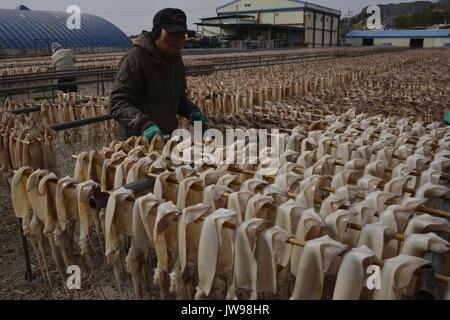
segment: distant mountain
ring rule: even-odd
[[[450,23],[450,0],[440,0],[436,2],[426,1],[419,1],[394,4],[379,4],[380,10],[381,10],[382,22],[387,28],[406,28],[425,27],[445,22]],[[342,21],[345,31],[349,29],[362,29],[365,27],[367,19],[370,15],[366,13],[367,7],[364,7],[360,13],[354,16],[349,19],[345,18]]]

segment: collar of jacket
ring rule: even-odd
[[[167,56],[162,53],[156,46],[151,36],[151,32],[145,31],[143,31],[136,39],[133,44],[133,46],[137,46],[142,48],[149,52],[153,58],[153,59],[159,63],[163,61],[171,62],[172,61],[181,57],[181,55],[173,56]]]

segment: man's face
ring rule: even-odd
[[[163,29],[162,29],[160,37],[156,42],[157,47],[164,52],[170,55],[178,55],[180,54],[186,40],[186,32],[180,32],[170,33]]]

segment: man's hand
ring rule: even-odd
[[[191,115],[191,119],[194,121],[201,121],[202,123],[202,133],[204,134],[210,127],[208,118],[201,112],[199,111],[193,111]]]
[[[162,137],[162,133],[159,127],[155,124],[153,124],[146,129],[143,134],[147,139],[150,144],[155,136],[156,135],[158,135]]]
[[[194,121],[201,121],[203,123],[209,123],[209,121],[208,119],[205,115],[204,116],[202,112],[198,111],[193,111],[191,115],[191,119]]]

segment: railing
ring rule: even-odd
[[[236,40],[230,41],[229,46],[230,48],[239,49],[274,49],[281,48],[294,47],[297,43],[292,41],[278,40],[274,39],[276,40]]]
[[[0,46],[0,59],[12,59],[33,58],[42,59],[42,58],[51,56],[51,51],[49,47],[41,48],[37,46],[34,48],[10,48],[10,46]],[[70,46],[66,48],[72,49],[75,54],[98,54],[105,53],[103,54],[126,52],[130,47],[98,47],[94,46],[82,47],[72,47]]]
[[[278,54],[248,57],[239,57],[225,58],[218,62],[203,65],[186,67],[186,76],[197,76],[222,71],[245,68],[251,68],[284,64],[290,64],[310,61],[321,60],[370,55],[375,54],[408,50],[408,48],[392,48],[379,48],[368,50],[328,50],[322,53],[312,52],[313,53],[304,52],[289,54]],[[97,79],[71,82],[66,83],[63,85],[81,85],[97,83],[99,92],[99,85],[102,84],[102,95],[105,95],[105,83],[114,81],[117,69],[102,69],[80,70],[65,72],[51,72],[26,76],[21,76],[10,78],[0,79],[0,86],[13,85],[19,83],[26,83],[26,86],[15,86],[11,88],[4,88],[0,89],[0,95],[5,97],[9,95],[28,93],[35,91],[41,92],[47,90],[51,91],[58,88],[58,84],[52,81],[63,78],[76,78],[97,77]],[[32,82],[50,81],[50,84],[30,85]]]

